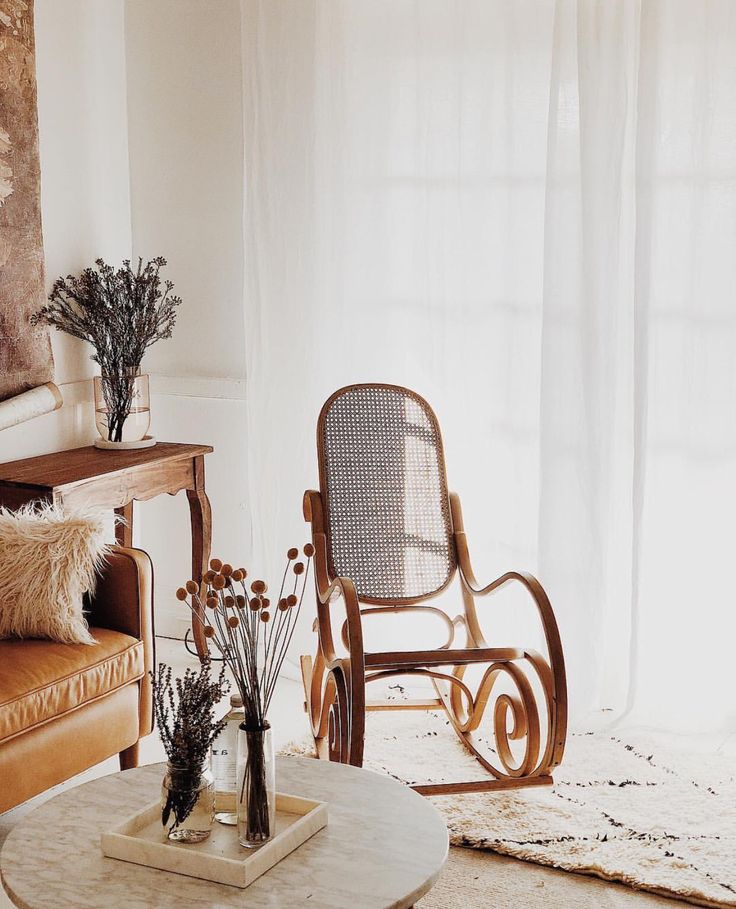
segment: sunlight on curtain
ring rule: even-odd
[[[539,571],[558,613],[568,660],[573,713],[605,707],[671,726],[736,724],[728,652],[736,627],[718,566],[728,563],[736,474],[736,368],[733,364],[736,336],[736,9],[728,2],[507,2],[243,0],[247,378],[254,563],[275,577],[285,547],[307,536],[300,509],[302,491],[318,484],[314,435],[319,406],[340,385],[370,380],[405,384],[429,399],[443,427],[450,488],[461,494],[477,576],[486,582],[511,567]],[[537,644],[530,613],[485,606],[488,639],[506,644]],[[293,652],[313,649],[307,616]],[[456,589],[445,598],[453,613],[460,605]]]

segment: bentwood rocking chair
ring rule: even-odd
[[[448,491],[439,423],[427,402],[413,392],[393,385],[370,384],[345,387],[334,393],[323,406],[317,427],[320,491],[305,492],[304,517],[311,522],[317,596],[317,617],[314,627],[319,636],[316,658],[301,657],[307,709],[320,758],[362,766],[366,709],[443,709],[461,741],[489,772],[488,779],[414,786],[424,794],[500,789],[552,783],[551,772],[562,760],[566,737],[567,701],[564,659],[556,622],[548,597],[539,582],[526,572],[509,571],[482,588],[476,581],[470,563],[459,498]],[[521,585],[535,603],[546,641],[547,657],[527,648],[491,646],[484,637],[474,601],[513,585]],[[427,612],[443,620],[448,639],[436,650],[365,652],[363,645],[363,616],[403,612]],[[366,683],[399,675],[430,677],[438,697],[412,701],[366,701]],[[426,601],[444,591],[453,579],[458,570],[464,614],[454,618]],[[487,748],[474,734],[491,703],[495,749]],[[476,663],[483,671],[474,692],[465,680],[466,670]],[[341,628],[334,624],[337,601],[342,599],[346,615]],[[456,629],[464,631],[465,642],[455,645]],[[336,651],[336,633],[342,641],[341,655]]]

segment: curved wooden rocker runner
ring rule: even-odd
[[[318,647],[316,657],[302,656],[301,663],[308,712],[319,757],[358,766],[362,765],[366,710],[413,709],[444,710],[461,741],[490,773],[488,780],[420,785],[413,787],[426,795],[550,784],[552,771],[562,760],[566,738],[567,700],[564,659],[555,617],[543,587],[530,573],[510,571],[485,586],[478,585],[471,567],[458,495],[448,493],[440,428],[428,403],[412,391],[392,385],[354,385],[336,391],[323,406],[316,429],[321,490],[304,493],[304,517],[311,524],[315,556]],[[512,585],[522,585],[536,607],[546,640],[547,657],[526,648],[489,646],[483,634],[474,602]],[[421,612],[439,617],[447,629],[447,640],[436,650],[364,652],[362,620],[366,615]],[[366,683],[399,675],[430,677],[438,697],[419,701],[366,701]],[[426,602],[446,589],[459,571],[463,614],[454,618]],[[495,740],[495,755],[474,736],[490,706]],[[479,664],[486,667],[474,691],[465,679],[468,667]],[[340,629],[334,617],[341,600],[345,615]],[[465,642],[456,646],[457,631],[464,632]]]

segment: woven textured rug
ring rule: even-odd
[[[677,749],[676,740],[650,734],[576,733],[569,737],[564,763],[555,773],[555,786],[504,792],[433,797],[433,803],[446,816],[452,845],[484,849],[536,863],[621,882],[640,889],[705,905],[736,907],[736,759],[721,754],[693,755]],[[483,778],[483,771],[459,743],[442,713],[369,713],[367,723],[365,766],[411,784]],[[311,744],[289,746],[288,753],[313,754]]]

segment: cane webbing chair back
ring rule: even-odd
[[[324,405],[318,423],[318,447],[321,488],[325,512],[328,564],[331,575],[351,578],[361,601],[371,603],[417,602],[442,590],[452,579],[456,566],[441,436],[437,420],[429,405],[419,395],[401,387],[385,385],[355,385],[336,392]]]

